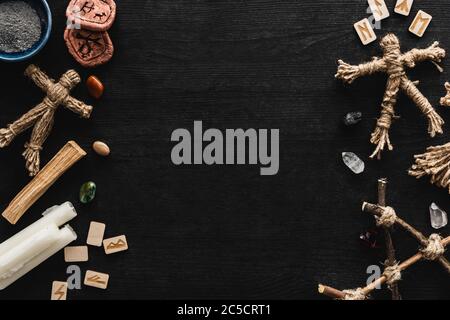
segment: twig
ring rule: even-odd
[[[323,294],[329,297],[334,299],[338,299],[342,300],[346,298],[346,294],[344,292],[325,285],[319,284],[319,293]],[[389,279],[384,275],[379,278],[367,286],[362,288],[362,292],[367,296],[378,287],[384,284]],[[417,254],[411,257],[400,264],[399,267],[401,271],[404,271],[415,264],[424,258],[423,253],[419,252]],[[450,236],[442,240],[442,246],[447,247],[450,243]]]
[[[383,231],[385,240],[386,251],[387,259],[385,265],[387,267],[393,266],[397,263],[396,258],[395,248],[393,242],[391,234],[390,229],[386,227],[383,227]],[[383,207],[387,206],[386,205],[386,190],[388,182],[386,178],[378,179],[378,204]],[[401,300],[401,296],[399,291],[399,287],[397,281],[390,286],[392,296],[392,300]]]
[[[405,221],[397,216],[395,223],[400,226],[409,233],[416,239],[417,239],[422,246],[426,247],[429,240],[420,232]],[[379,217],[383,214],[384,210],[381,206],[368,203],[364,202],[362,207],[362,211],[368,213],[372,214]],[[450,273],[450,263],[445,257],[441,256],[437,260],[446,270],[446,271]]]

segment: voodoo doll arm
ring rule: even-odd
[[[357,79],[364,76],[371,75],[378,72],[386,72],[387,66],[383,59],[374,58],[371,62],[366,63],[358,65],[351,65],[341,60],[338,60],[338,70],[335,78],[339,79],[348,84],[352,83]]]
[[[403,61],[405,65],[411,68],[415,67],[415,64],[426,61],[430,61],[440,63],[445,56],[446,56],[446,52],[443,48],[439,47],[439,42],[434,42],[431,46],[425,49],[413,49],[403,55]]]

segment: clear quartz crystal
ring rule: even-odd
[[[364,172],[365,166],[364,162],[355,154],[351,152],[343,152],[342,154],[342,158],[345,165],[356,174],[360,174]]]
[[[429,210],[430,212],[431,224],[434,229],[440,229],[444,227],[448,224],[448,217],[446,212],[441,209],[434,203],[433,202],[430,206]]]

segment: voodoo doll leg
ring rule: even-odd
[[[26,161],[26,167],[30,174],[30,176],[35,176],[39,172],[40,168],[40,153],[43,144],[48,137],[53,126],[54,122],[54,117],[55,109],[48,109],[41,117],[36,123],[33,129],[31,138],[29,142],[25,144],[25,150],[23,154],[22,154]]]
[[[33,126],[40,117],[46,112],[47,108],[46,104],[41,103],[21,117],[18,120],[11,124],[6,128],[0,129],[0,148],[3,148],[7,146],[13,141],[15,137],[28,129]]]
[[[371,136],[371,143],[377,146],[373,153],[372,152],[371,158],[377,157],[379,160],[381,157],[381,153],[387,145],[389,151],[394,149],[390,141],[389,134],[389,130],[391,126],[392,122],[395,117],[395,112],[394,107],[397,101],[398,93],[399,91],[400,79],[398,76],[393,78],[389,78],[381,107],[382,107],[381,114],[380,118],[377,121],[377,125],[375,130]]]

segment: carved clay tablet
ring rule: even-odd
[[[111,28],[116,16],[116,3],[112,0],[71,0],[67,8],[66,14],[68,18],[72,23],[81,27],[81,29],[96,31],[105,31]]]
[[[100,32],[86,30],[66,29],[64,36],[65,41],[69,51],[74,58],[84,67],[94,67],[106,63],[112,58],[114,51],[113,45],[108,33],[106,31]]]

